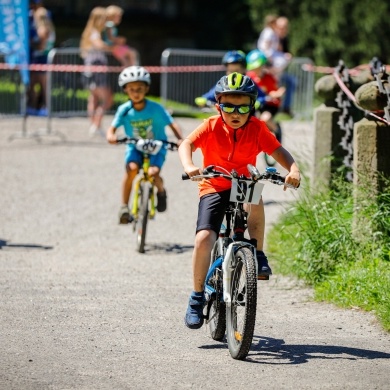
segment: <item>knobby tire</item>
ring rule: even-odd
[[[147,225],[149,217],[149,201],[151,186],[149,182],[141,183],[140,191],[141,191],[139,199],[139,214],[138,218],[136,232],[137,230],[137,249],[139,253],[144,253],[145,251],[146,234],[147,230]]]
[[[254,331],[256,316],[257,294],[257,289],[256,260],[251,250],[246,247],[241,247],[235,254],[235,267],[232,273],[231,284],[231,288],[232,299],[231,306],[226,307],[227,335],[227,340],[230,354],[235,359],[241,360],[245,359],[251,347]]]

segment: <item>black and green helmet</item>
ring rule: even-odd
[[[215,98],[219,103],[220,96],[228,94],[239,94],[249,96],[253,101],[256,101],[258,94],[258,88],[249,76],[243,75],[240,73],[235,72],[228,75],[223,76],[216,85],[215,92]]]

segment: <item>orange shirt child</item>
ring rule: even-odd
[[[196,149],[200,149],[204,157],[203,162],[204,167],[211,165],[219,166],[224,168],[228,171],[235,169],[239,175],[242,174],[247,175],[247,164],[256,165],[257,157],[262,151],[270,155],[281,145],[274,135],[268,128],[264,122],[253,116],[248,121],[242,128],[236,129],[232,129],[224,123],[220,115],[210,117],[199,126],[187,137],[193,144]],[[226,180],[222,178],[210,179],[212,180],[205,179],[198,183],[200,196],[211,193],[224,191],[231,188],[231,184]]]

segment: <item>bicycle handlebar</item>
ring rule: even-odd
[[[147,142],[152,142],[157,140],[153,139],[131,138],[133,137],[123,137],[117,139],[116,143],[131,144],[136,145],[139,140],[143,140]],[[158,140],[160,143],[161,141],[164,145],[165,149],[173,151],[176,151],[178,148],[178,144],[173,142],[162,140]]]
[[[284,185],[289,188],[296,189],[300,186],[294,187],[293,185],[285,183],[285,177],[280,175],[274,167],[268,167],[264,173],[260,173],[257,168],[250,164],[247,165],[250,176],[238,175],[236,171],[233,170],[228,174],[216,169],[214,165],[211,165],[203,169],[202,174],[194,176],[190,178],[187,173],[182,173],[182,180],[194,180],[202,178],[209,178],[207,179],[222,177],[228,180],[237,179],[241,181],[257,182],[258,181],[265,180],[277,185]]]

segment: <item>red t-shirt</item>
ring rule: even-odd
[[[203,167],[213,165],[225,168],[229,173],[233,169],[239,174],[248,175],[247,163],[256,166],[257,157],[262,151],[271,154],[282,145],[279,142],[263,121],[253,116],[249,120],[244,127],[235,130],[224,123],[220,115],[210,117],[206,120],[187,137],[191,141],[195,148],[201,150],[203,155]],[[199,195],[202,196],[206,194],[227,190],[231,188],[231,184],[228,180],[221,178],[214,179],[206,179],[199,182]]]
[[[247,74],[258,86],[261,89],[265,92],[265,94],[269,95],[269,92],[273,91],[277,91],[279,87],[278,85],[278,81],[272,74],[268,73],[264,73],[261,77],[256,74],[256,73],[252,71],[248,71]],[[279,107],[281,103],[281,100],[276,98],[271,101],[267,101],[266,103],[267,105]]]

